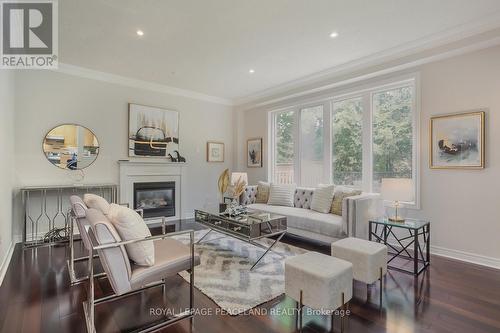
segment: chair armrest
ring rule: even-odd
[[[343,226],[345,234],[349,237],[355,237],[364,239],[368,239],[368,228],[369,220],[378,216],[383,207],[383,202],[379,193],[363,193],[359,195],[344,198],[343,203]]]
[[[194,244],[194,230],[188,230],[164,234],[142,238],[133,239],[119,242],[110,243],[101,245],[97,243],[92,229],[89,229],[90,240],[93,250],[100,250],[112,248],[135,243],[146,241],[152,241],[165,238],[170,237],[187,234],[190,234],[190,244]]]

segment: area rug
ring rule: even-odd
[[[237,315],[247,311],[261,304],[269,301],[284,293],[284,259],[307,252],[307,251],[284,243],[278,242],[251,272],[250,269],[259,257],[263,254],[265,250],[237,239],[213,231],[199,243],[195,245],[195,251],[200,257],[200,265],[195,267],[195,287],[201,291],[215,302],[225,312],[231,315]],[[198,240],[206,234],[207,230],[195,231],[195,239]],[[184,243],[189,244],[189,235],[175,236]],[[268,239],[262,239],[258,241],[263,244],[271,244],[274,240]],[[187,281],[189,281],[189,275],[186,271],[180,274]]]

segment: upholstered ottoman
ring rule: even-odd
[[[285,293],[299,303],[297,307],[301,310],[304,305],[317,310],[327,311],[332,313],[332,325],[335,310],[341,307],[344,308],[345,304],[352,298],[352,283],[353,277],[352,264],[346,261],[326,255],[315,252],[309,252],[285,260]],[[299,327],[302,328],[302,311],[300,311],[299,322]],[[341,325],[343,331],[343,313]]]
[[[363,282],[367,284],[371,284],[380,279],[380,303],[382,306],[382,295],[383,291],[382,286],[382,278],[387,272],[387,249],[386,245],[362,239],[352,237],[348,237],[332,243],[331,248],[331,256],[348,261],[353,264],[353,275],[354,279]]]

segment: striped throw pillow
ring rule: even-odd
[[[328,185],[326,186],[321,186],[315,189],[314,192],[311,204],[311,209],[317,211],[321,213],[329,213],[332,205],[332,201],[334,196],[334,185]]]
[[[294,197],[294,193],[296,188],[296,184],[277,184],[271,183],[269,193],[269,198],[267,204],[270,205],[284,206],[293,207],[294,205],[293,201]]]

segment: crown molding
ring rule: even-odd
[[[284,95],[276,98],[264,100],[265,101],[255,103],[249,102],[245,103],[243,110],[247,110],[258,107],[262,107],[283,102],[290,99],[309,95],[359,82],[387,75],[414,68],[426,64],[454,57],[500,45],[500,37],[492,39],[467,46],[416,60],[369,73],[343,80],[337,81],[333,83],[319,86],[310,89],[302,90],[298,92]],[[237,106],[243,104],[234,104]]]
[[[492,14],[488,17],[435,34],[380,52],[375,53],[352,61],[329,68],[325,70],[290,81],[243,97],[234,99],[232,103],[236,106],[248,104],[274,96],[307,85],[311,85],[335,76],[341,74],[358,71],[383,64],[392,61],[440,47],[496,29],[500,27],[500,12]],[[474,45],[484,44],[489,45],[489,40]],[[467,53],[467,47],[463,47],[463,53]],[[498,45],[493,43],[491,46]],[[456,51],[453,50],[445,53]]]
[[[202,93],[147,81],[132,78],[94,70],[82,67],[59,62],[59,65],[57,69],[53,69],[52,71],[80,77],[115,84],[162,93],[179,96],[202,101],[225,105],[232,106],[233,102],[229,99],[208,95]]]

